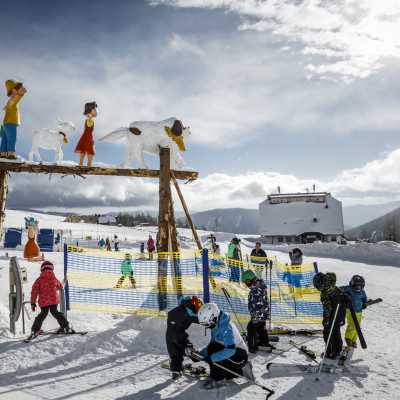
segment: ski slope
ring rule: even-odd
[[[27,334],[23,335],[21,321],[17,322],[17,335],[9,333],[8,297],[9,287],[7,251],[10,256],[17,256],[21,265],[27,268],[29,281],[23,288],[28,299],[32,285],[39,274],[39,263],[30,263],[22,259],[23,248],[12,250],[0,248],[0,400],[63,399],[181,399],[250,399],[265,399],[266,393],[260,388],[239,379],[229,382],[225,388],[208,391],[202,389],[200,379],[186,376],[175,382],[171,380],[169,372],[159,366],[168,359],[165,342],[166,318],[74,311],[68,313],[69,322],[75,329],[90,331],[86,336],[45,336],[28,343],[21,342],[29,332],[35,314],[28,310],[31,321],[26,321]],[[305,263],[317,261],[320,271],[337,273],[339,285],[347,284],[353,274],[362,274],[366,280],[366,292],[369,298],[383,297],[384,302],[372,306],[363,313],[362,329],[368,346],[366,350],[357,348],[349,361],[353,365],[368,365],[371,371],[366,375],[322,374],[319,381],[315,380],[315,374],[269,375],[266,369],[267,362],[292,363],[309,363],[308,357],[287,343],[292,337],[281,336],[278,347],[290,350],[279,354],[250,354],[257,382],[276,391],[272,399],[291,400],[301,398],[308,400],[327,398],[332,399],[400,399],[400,349],[399,345],[400,307],[400,272],[390,255],[385,266],[385,252],[380,252],[380,266],[368,264],[364,260],[374,260],[374,251],[380,251],[377,243],[368,247],[372,257],[365,257],[365,247],[359,247],[361,262],[357,262],[357,246],[352,247],[352,260],[343,261],[339,251],[336,259],[335,252],[323,245],[312,246],[312,256],[307,253],[308,246],[303,246]],[[61,217],[37,214],[41,228],[70,229],[75,236],[96,235],[99,229],[112,237],[115,233],[119,235],[122,250],[138,251],[141,242],[147,240],[149,234],[155,235],[156,227],[134,229],[82,224],[65,224]],[[192,341],[198,349],[208,343],[210,334],[197,324],[188,329]],[[299,336],[294,339],[320,353],[324,350],[323,338],[319,337],[310,338]],[[63,252],[44,253],[55,265],[55,272],[58,278],[63,277]],[[20,227],[25,213],[17,211],[7,211],[5,226]],[[269,255],[276,255],[281,262],[288,262],[287,247],[264,247]],[[232,235],[216,234],[222,253],[226,252]],[[180,240],[183,248],[191,246],[191,233],[181,228],[178,233],[189,240]],[[58,327],[56,322],[49,314],[42,329],[52,329]],[[254,244],[242,240],[242,254],[249,254]]]

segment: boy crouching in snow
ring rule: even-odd
[[[47,316],[49,311],[57,321],[61,327],[57,330],[57,333],[74,333],[73,329],[69,327],[69,323],[62,312],[57,310],[57,306],[60,302],[58,292],[63,288],[61,283],[57,279],[54,273],[54,265],[49,261],[44,261],[41,265],[41,273],[39,277],[33,285],[31,295],[31,308],[33,312],[35,311],[37,298],[39,295],[39,306],[41,310],[40,314],[35,319],[31,329],[31,334],[28,339],[36,337],[41,328],[42,324]]]

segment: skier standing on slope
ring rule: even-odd
[[[327,358],[334,359],[342,352],[343,343],[340,331],[340,327],[345,324],[346,306],[346,301],[344,292],[336,286],[336,274],[329,272],[325,274],[320,272],[314,276],[313,281],[314,287],[321,292],[321,300],[323,308],[323,336],[327,347],[326,356]],[[327,343],[331,329],[332,327],[332,331],[329,343]],[[336,310],[339,303],[339,308],[335,319]]]
[[[351,299],[358,322],[361,327],[362,310],[366,308],[367,296],[364,290],[365,285],[365,281],[363,277],[359,275],[354,275],[351,279],[348,286],[341,286],[340,289],[348,293]],[[358,334],[354,324],[354,322],[349,309],[346,310],[347,327],[345,333],[345,339],[347,346],[357,348],[357,344]]]
[[[57,330],[57,333],[74,333],[73,329],[69,327],[69,323],[62,312],[57,310],[57,306],[60,302],[58,293],[63,287],[61,283],[55,277],[53,264],[49,261],[44,261],[41,265],[41,273],[39,277],[32,286],[31,298],[30,302],[32,311],[35,312],[37,298],[39,295],[39,306],[41,310],[40,314],[35,319],[31,329],[31,334],[28,339],[32,339],[37,335],[41,328],[42,324],[47,316],[49,311],[57,321],[61,327]]]
[[[197,314],[200,308],[203,304],[202,300],[196,296],[181,298],[180,305],[168,312],[167,323],[166,340],[167,348],[170,358],[170,366],[173,380],[178,379],[181,375],[182,364],[185,355],[189,356],[193,350],[193,345],[189,340],[189,336],[186,331],[192,323],[199,323]]]
[[[248,307],[251,318],[247,326],[249,352],[254,353],[258,351],[258,346],[274,348],[276,348],[270,344],[268,333],[266,326],[266,321],[270,319],[269,304],[267,293],[267,287],[262,279],[257,279],[255,273],[251,270],[247,270],[242,275],[241,280],[250,289],[248,297]]]

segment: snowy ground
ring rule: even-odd
[[[229,383],[227,387],[209,392],[203,390],[198,378],[184,377],[173,383],[168,372],[160,367],[160,363],[168,360],[164,337],[166,318],[74,311],[68,312],[68,318],[75,329],[88,330],[89,334],[85,336],[52,337],[46,336],[27,344],[22,342],[23,335],[21,321],[17,322],[17,336],[10,334],[8,312],[8,260],[5,253],[18,256],[21,266],[27,267],[29,281],[24,287],[28,298],[32,284],[39,274],[39,264],[22,261],[22,249],[14,251],[0,249],[0,399],[97,399],[201,399],[205,397],[219,399],[265,399],[265,393],[262,389],[239,379]],[[265,367],[267,362],[308,363],[306,356],[293,349],[282,354],[263,354],[251,355],[257,381],[277,392],[271,399],[288,400],[302,398],[309,400],[325,398],[336,399],[400,399],[400,350],[399,346],[400,278],[399,262],[393,262],[392,253],[385,260],[385,253],[378,244],[366,247],[352,247],[352,261],[345,261],[340,249],[323,246],[305,247],[305,263],[317,261],[320,271],[336,271],[339,285],[346,284],[354,273],[365,276],[367,295],[372,298],[382,297],[384,302],[375,305],[364,311],[362,325],[368,349],[356,349],[351,360],[352,365],[367,365],[371,368],[368,376],[358,375],[323,374],[318,383],[313,374],[280,375],[269,375]],[[116,232],[122,239],[122,247],[134,251],[139,249],[140,242],[147,240],[149,234],[155,234],[155,228],[137,229],[102,227],[102,231],[108,232],[110,237]],[[59,217],[38,214],[41,228],[72,229],[75,236],[96,235],[97,225],[64,224]],[[192,326],[189,331],[192,341],[200,348],[209,341],[209,333],[204,337],[204,329],[199,326]],[[300,336],[295,339],[320,353],[323,349],[323,341],[321,337],[305,338]],[[63,275],[63,253],[46,253],[47,258],[54,262],[56,274],[60,279]],[[20,227],[24,213],[8,210],[5,225],[11,227]],[[267,247],[268,255],[276,255],[280,262],[288,262],[287,247]],[[231,235],[221,234],[217,236],[222,252],[226,251]],[[56,328],[56,322],[50,315],[45,322],[44,329]],[[254,244],[243,241],[242,246],[243,254],[249,253]],[[291,337],[282,336],[278,347],[289,348],[288,341]],[[375,259],[379,252],[380,266],[364,263]],[[191,233],[186,230],[180,230],[181,235],[191,239]],[[191,240],[182,241],[183,246],[191,246]],[[28,332],[32,321],[27,321],[26,328]],[[34,314],[29,310],[30,317],[34,319]],[[361,261],[357,261],[357,250]]]

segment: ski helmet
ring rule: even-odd
[[[132,258],[131,254],[127,253],[125,255],[125,259],[128,260],[132,259]]]
[[[252,282],[256,277],[255,273],[251,270],[246,270],[242,275],[241,279],[243,283],[244,283],[248,286],[250,286]]]
[[[320,291],[323,290],[326,286],[325,274],[321,272],[318,272],[313,278],[313,284],[316,289]]]
[[[220,311],[218,307],[215,303],[205,303],[199,310],[198,315],[199,323],[206,327],[206,328],[213,329],[217,325],[220,313]]]
[[[41,265],[41,271],[48,270],[52,270],[53,272],[54,268],[53,264],[49,261],[44,261]]]
[[[365,280],[362,276],[358,275],[354,275],[351,280],[350,283],[354,290],[359,292],[360,291],[365,287]]]
[[[239,238],[234,237],[231,242],[237,245],[239,244],[240,240]]]
[[[203,305],[204,304],[202,300],[198,298],[195,295],[191,298],[190,302],[192,311],[196,313],[196,315],[199,311],[199,310]]]

